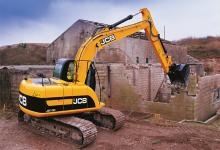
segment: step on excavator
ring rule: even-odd
[[[35,129],[42,131],[50,135],[54,135],[82,146],[85,146],[91,143],[96,139],[97,133],[96,125],[112,130],[117,130],[123,126],[125,121],[125,116],[120,111],[105,107],[105,103],[99,99],[95,91],[96,83],[95,81],[97,72],[93,60],[97,52],[106,46],[127,36],[131,35],[140,30],[145,30],[146,35],[151,43],[164,71],[169,77],[172,84],[177,83],[186,84],[189,73],[189,66],[186,64],[176,64],[172,63],[171,56],[168,55],[153,22],[152,18],[148,9],[144,8],[134,15],[130,15],[123,19],[111,25],[105,25],[97,27],[92,35],[78,50],[74,60],[72,59],[60,59],[56,62],[52,77],[49,78],[44,76],[43,74],[39,74],[39,78],[27,78],[21,81],[19,88],[19,104],[18,121],[27,124]],[[138,14],[142,14],[142,21],[122,27],[117,26],[131,19]]]

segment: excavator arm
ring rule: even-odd
[[[146,35],[153,46],[154,48],[155,53],[157,56],[160,62],[165,73],[168,74],[172,83],[175,82],[185,83],[187,79],[189,71],[189,69],[188,65],[182,65],[172,64],[171,56],[167,55],[167,53],[164,47],[157,30],[154,25],[152,18],[148,9],[144,8],[145,9],[141,9],[139,13],[143,14],[142,15],[142,21],[141,21],[137,23],[122,27],[115,28],[118,26],[118,25],[128,20],[132,19],[134,15],[130,15],[127,17],[112,25],[107,26],[103,26],[99,32],[95,34],[91,37],[82,45],[81,46],[77,52],[75,59],[76,63],[76,72],[74,77],[76,82],[77,80],[78,82],[79,83],[83,83],[84,85],[86,78],[88,69],[89,69],[91,61],[93,60],[97,52],[106,46],[112,43],[130,35],[136,32],[144,29],[146,34]]]

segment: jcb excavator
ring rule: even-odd
[[[165,73],[169,76],[171,83],[179,82],[180,83],[186,83],[189,72],[189,66],[182,64],[173,64],[171,60],[171,56],[167,55],[167,52],[164,47],[157,30],[156,29],[149,11],[145,8],[140,10],[140,12],[134,15],[131,15],[111,25],[105,25],[97,28],[92,35],[79,49],[74,60],[68,59],[60,59],[56,62],[53,78],[47,78],[41,74],[39,78],[34,78],[24,79],[21,83],[19,89],[19,104],[20,110],[18,114],[18,120],[25,123],[29,124],[37,129],[43,130],[48,133],[58,135],[63,138],[84,146],[92,142],[96,139],[97,132],[96,125],[111,129],[116,130],[123,126],[125,118],[123,114],[119,111],[104,107],[105,106],[104,102],[100,101],[95,92],[95,75],[96,71],[92,61],[99,50],[108,45],[132,34],[140,30],[144,29],[147,36],[152,45]],[[132,18],[141,12],[143,20],[133,24],[122,27],[116,27],[119,25]]]

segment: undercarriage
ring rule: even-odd
[[[33,117],[23,113],[22,111],[19,111],[18,116],[18,121],[25,124],[30,126],[34,129],[40,131],[41,133],[58,137],[65,141],[73,143],[79,145],[80,147],[84,147],[88,145],[93,142],[96,138],[97,134],[97,130],[96,125],[105,128],[110,129],[115,131],[123,126],[125,121],[125,117],[124,116],[120,111],[109,108],[103,108],[98,111],[85,113],[82,113],[74,115],[61,116],[53,117],[41,118]]]

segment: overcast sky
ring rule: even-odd
[[[166,40],[176,40],[188,37],[220,36],[220,0],[0,0],[0,45],[5,45],[26,42],[42,43],[51,42],[55,39],[78,19],[83,19],[110,24],[115,22],[127,16],[127,15],[136,13],[141,8],[145,7],[149,9],[151,13],[156,26],[163,38],[163,26],[166,26]],[[136,17],[131,23],[139,20],[140,18]]]

